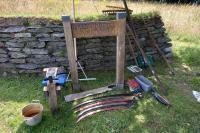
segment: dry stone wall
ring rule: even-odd
[[[15,74],[22,73],[40,73],[44,67],[63,66],[67,67],[68,65],[67,55],[66,51],[63,27],[61,21],[42,18],[0,18],[0,72],[6,72]],[[80,39],[77,40],[77,46],[78,56],[79,60],[84,67],[89,70],[106,69],[115,69],[116,51],[116,42],[115,37],[104,37],[102,38]],[[154,16],[146,20],[148,27],[156,41],[159,45],[161,49],[165,52],[167,58],[172,56],[170,39],[166,36],[164,25],[162,21],[160,16]],[[137,34],[140,39],[140,43],[144,50],[148,53],[154,55],[154,57],[159,57],[156,51],[156,49],[151,46],[151,42],[144,26],[140,21],[133,20],[136,25],[136,30]],[[126,59],[127,63],[131,63],[133,59],[130,54],[128,47],[128,44],[126,44]],[[137,53],[137,49],[135,52]]]

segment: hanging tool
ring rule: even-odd
[[[174,72],[174,70],[167,59],[165,55],[156,42],[150,31],[147,26],[147,24],[144,18],[143,23],[144,21],[144,26],[147,31],[150,38],[152,42],[151,45],[152,43],[153,47],[155,47],[160,55],[162,56],[167,65],[170,70],[172,75],[176,74]]]
[[[96,78],[88,78],[84,70],[77,57],[77,42],[76,38],[74,38],[74,42],[75,56],[77,64],[81,70],[85,78],[81,79],[78,80],[82,81],[85,81],[96,80]],[[76,16],[75,9],[75,1],[73,0],[72,3],[72,12],[73,16],[72,14],[73,18],[73,22],[75,22],[75,14]],[[66,82],[68,81],[72,81],[73,80],[69,79],[71,72],[69,71]]]
[[[151,72],[155,78],[158,82],[160,86],[160,88],[164,95],[167,95],[167,89],[166,89],[161,81],[157,75],[154,69],[150,63],[148,63],[148,61],[147,57],[145,53],[141,47],[138,40],[139,40],[136,34],[134,26],[133,21],[131,21],[131,18],[129,13],[128,12],[128,7],[126,1],[127,0],[123,0],[124,5],[127,13],[127,32],[129,32],[129,35],[128,33],[130,40],[131,38],[131,42],[132,40],[134,45],[135,44],[141,53],[145,63],[148,65],[151,71]]]

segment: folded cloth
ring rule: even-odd
[[[55,79],[53,79],[56,83],[56,85],[61,86],[63,86],[65,84],[67,76],[67,74],[58,74]],[[48,78],[46,78],[42,81],[42,85],[47,86],[48,80]]]
[[[142,92],[142,90],[139,85],[136,81],[137,80],[131,79],[133,80],[128,80],[128,82],[129,88],[131,92],[136,93]]]
[[[199,103],[200,103],[200,92],[194,91],[192,92],[194,97],[196,98]]]

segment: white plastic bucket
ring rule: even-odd
[[[43,109],[43,105],[38,102],[39,103],[34,103],[35,101],[26,106],[22,109],[22,114],[24,118],[25,123],[30,126],[34,126],[41,122],[42,118]]]

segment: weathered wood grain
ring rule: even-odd
[[[126,18],[125,14],[121,13],[118,13],[117,16],[118,25],[117,29],[119,34],[117,36],[117,43],[116,48],[117,46],[116,61],[116,80],[117,88],[124,88],[124,73],[125,57],[125,41],[126,25]]]
[[[65,96],[65,101],[68,102],[75,100],[76,100],[87,97],[88,96],[97,95],[95,94],[105,93],[105,92],[113,90],[113,88],[108,88],[110,87],[106,86],[104,87],[103,87],[87,91],[79,93],[73,94],[72,94]]]
[[[48,89],[49,95],[48,99],[51,112],[55,112],[58,111],[57,95],[56,92],[56,83],[54,82],[52,83],[48,83],[47,87]]]
[[[80,88],[78,77],[78,72],[76,58],[75,54],[75,50],[73,42],[73,39],[71,27],[70,17],[66,16],[64,16],[62,17],[63,23],[65,36],[66,44],[67,51],[69,63],[70,67],[71,77],[73,85],[73,89],[77,90],[81,89]]]
[[[74,38],[87,38],[96,37],[113,36],[117,36],[119,34],[118,27],[117,28],[119,21],[113,20],[111,21],[105,21],[89,22],[79,22],[71,23],[72,30],[72,34]]]

